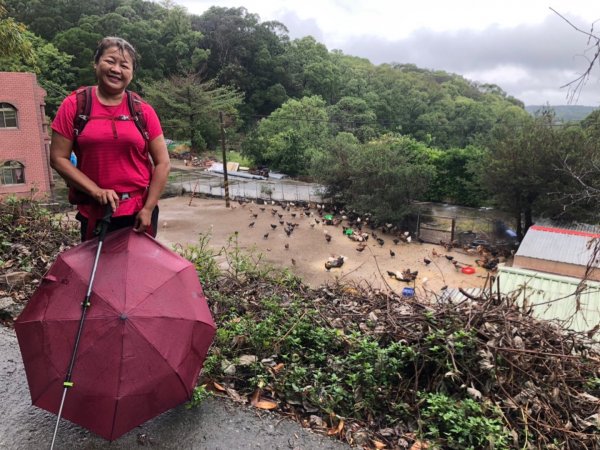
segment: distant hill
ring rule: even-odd
[[[567,122],[574,121],[579,121],[583,119],[593,111],[600,107],[575,105],[527,105],[525,107],[526,111],[533,115],[538,111],[545,108],[551,108],[555,111],[557,119]]]

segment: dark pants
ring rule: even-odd
[[[133,227],[135,223],[135,218],[137,214],[125,216],[112,217],[106,232],[109,232],[128,227]],[[81,242],[85,241],[86,232],[88,224],[88,219],[77,212],[76,219],[81,223]],[[156,237],[158,226],[158,221],[159,209],[157,205],[152,212],[151,223],[152,235]]]

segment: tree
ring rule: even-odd
[[[46,105],[46,113],[52,116],[56,111],[65,96],[74,88],[75,75],[71,64],[72,56],[59,51],[55,46],[30,32],[26,30],[23,34],[23,38],[33,50],[28,57],[20,53],[11,57],[0,57],[0,66],[3,71],[26,71],[35,73],[40,84],[45,88],[47,95],[45,99]]]
[[[318,180],[327,187],[326,195],[334,201],[343,203],[346,208],[364,213],[371,213],[376,221],[398,223],[414,210],[412,206],[415,200],[423,198],[436,169],[429,162],[426,146],[409,137],[393,134],[389,134],[378,139],[362,145],[345,133],[341,133],[333,142],[328,151],[320,157],[314,167],[314,172]]]
[[[432,149],[429,153],[432,163],[436,168],[435,176],[431,182],[427,196],[430,201],[451,203],[466,206],[477,207],[482,205],[486,199],[486,193],[479,183],[473,169],[480,166],[485,154],[485,150],[471,146],[465,148],[453,148],[446,150]]]
[[[219,112],[223,112],[229,117],[235,119],[237,115],[237,108],[242,100],[242,95],[231,88],[216,86],[214,82],[202,82],[197,75],[189,75],[185,77],[173,77],[169,79],[152,82],[142,83],[145,98],[153,105],[160,117],[166,136],[177,139],[190,139],[192,150],[197,152],[209,148],[215,148],[219,138]]]
[[[288,41],[287,30],[283,24],[275,21],[261,22],[258,15],[249,13],[245,7],[233,8],[212,7],[200,16],[192,16],[192,28],[201,32],[204,36],[201,46],[209,55],[203,68],[203,75],[209,78],[214,78],[222,85],[231,85],[244,92],[246,103],[242,109],[242,117],[249,123],[253,123],[253,115],[267,115],[287,100],[287,76],[282,57],[285,51],[285,45]]]
[[[536,118],[528,118],[518,115],[506,116],[503,121],[497,124],[493,131],[493,138],[489,146],[489,150],[479,164],[477,172],[479,181],[487,190],[500,208],[513,214],[517,234],[522,237],[533,222],[533,217],[543,212],[543,204],[551,193],[559,191],[558,166],[559,162],[556,151],[557,140],[553,126],[553,114],[545,114]]]
[[[0,57],[10,58],[16,56],[21,56],[25,59],[30,59],[33,55],[31,44],[25,37],[26,28],[25,25],[18,23],[12,18],[7,16],[7,9],[0,3],[0,41],[3,45],[0,45]]]
[[[369,107],[365,100],[355,97],[343,97],[339,102],[328,108],[330,118],[335,132],[347,131],[352,133],[362,142],[366,142],[377,136],[376,127],[377,129],[376,115]]]
[[[74,56],[72,63],[74,67],[76,82],[81,86],[95,84],[95,74],[93,68],[93,57],[98,43],[104,36],[99,33],[94,31],[90,25],[85,25],[84,28],[71,28],[65,31],[58,33],[54,38],[53,43],[60,51]]]
[[[570,220],[589,221],[593,223],[598,222],[600,201],[600,111],[595,111],[579,124],[574,124],[560,129],[558,146],[560,157],[559,172],[563,179],[561,190],[553,195],[555,215],[564,220]]]
[[[267,118],[260,121],[256,131],[243,146],[243,151],[254,159],[258,164],[264,164],[293,176],[298,175],[307,175],[312,162],[324,151],[327,142],[331,136],[325,102],[319,96],[304,97],[299,100],[289,100]]]

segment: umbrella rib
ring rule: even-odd
[[[112,425],[111,426],[111,436],[112,436],[116,425],[117,411],[120,400],[120,391],[121,387],[119,382],[117,385],[116,400],[114,405]],[[125,334],[125,327],[122,327],[121,336],[121,355],[120,360],[124,359],[123,358],[123,353]],[[121,379],[122,368],[122,364],[119,364],[119,368],[118,379]]]
[[[167,365],[174,372],[187,395],[190,397],[190,394],[187,389],[184,381],[181,377],[178,371],[174,368],[172,366],[167,359],[163,355],[156,347],[156,346],[152,344],[150,340],[148,340],[144,334],[134,323],[130,322],[131,325],[136,331],[140,337],[144,338],[149,345],[159,356]],[[174,318],[171,320],[186,320],[184,319]]]
[[[188,266],[176,272],[174,272],[172,276],[167,279],[161,284],[160,285],[153,288],[152,292],[148,293],[137,305],[130,310],[129,311],[130,314],[134,312],[137,309],[144,305],[152,296],[153,294],[159,290],[174,278],[178,276],[182,271],[187,269],[190,266]]]

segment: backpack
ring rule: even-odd
[[[76,138],[80,135],[90,119],[92,103],[91,94],[92,96],[92,86],[82,87],[76,90],[77,107],[76,114],[74,118],[74,141],[76,144]],[[126,89],[128,108],[131,116],[122,116],[119,120],[132,120],[142,135],[146,142],[150,139],[145,118],[143,114],[142,106],[143,102],[142,98],[136,93]]]
[[[77,106],[76,113],[73,121],[74,131],[74,146],[77,146],[77,137],[81,134],[91,117],[90,115],[92,106],[92,86],[78,88],[75,92],[76,94]],[[142,107],[143,101],[141,97],[136,93],[126,89],[128,107],[130,116],[121,116],[118,120],[132,120],[146,142],[149,142],[149,134],[147,130],[147,126]],[[74,205],[91,203],[92,199],[86,194],[78,190],[72,186],[69,186],[68,197],[69,203]]]

